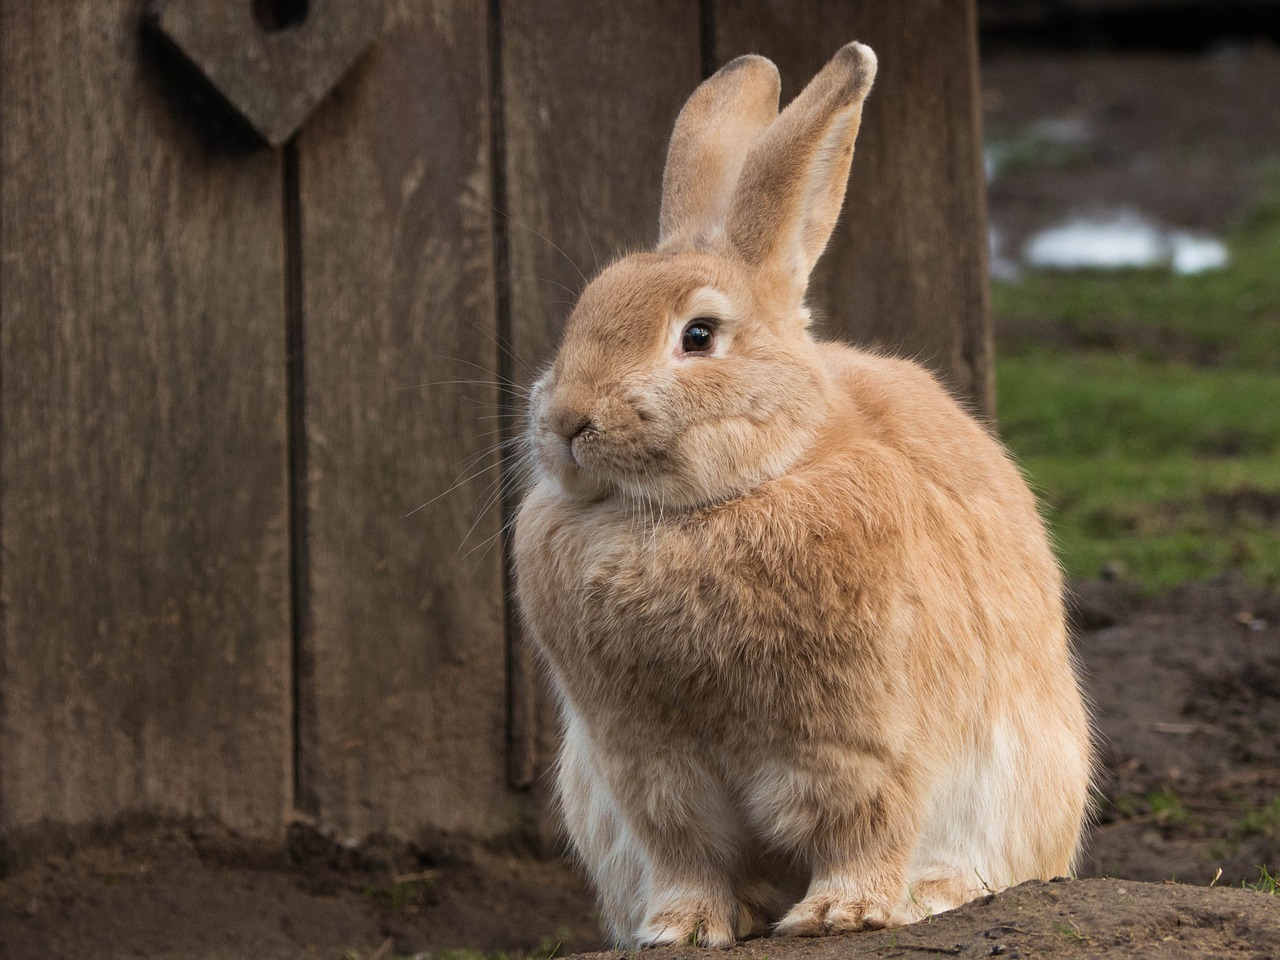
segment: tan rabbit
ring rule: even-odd
[[[814,935],[910,922],[1022,880],[1067,874],[1079,845],[1090,773],[1089,729],[1064,630],[1061,579],[1032,495],[1000,445],[917,365],[813,339],[804,302],[807,281],[839,214],[862,108],[877,66],[870,48],[846,45],[780,115],[778,71],[763,57],[739,57],[700,86],[678,117],[665,172],[658,247],[611,264],[582,292],[553,366],[533,388],[528,430],[538,475],[520,510],[514,544],[519,602],[559,694],[565,729],[557,779],[568,835],[598,890],[611,932],[621,944],[726,944],[749,934]]]

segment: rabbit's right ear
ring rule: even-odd
[[[723,231],[740,173],[751,143],[777,117],[780,80],[776,66],[766,58],[748,54],[730,61],[696,89],[677,118],[664,170],[659,239],[660,249],[696,245],[699,240]]]

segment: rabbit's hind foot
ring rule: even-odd
[[[785,894],[772,884],[762,880],[754,880],[743,884],[736,890],[739,902],[736,934],[740,940],[769,935],[776,921],[785,914],[789,901]]]
[[[915,881],[909,885],[907,911],[913,914],[911,922],[929,919],[933,916],[956,908],[989,892],[995,892],[989,888],[984,889],[976,874],[971,879],[957,874],[952,876],[933,877],[929,879]]]

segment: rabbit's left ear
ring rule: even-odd
[[[780,82],[777,68],[763,56],[745,55],[731,61],[696,88],[676,120],[664,172],[658,248],[695,246],[702,240],[722,233],[739,175],[753,139],[777,117]]]
[[[842,205],[864,101],[875,79],[877,60],[870,48],[857,42],[844,46],[755,142],[741,172],[728,221],[728,238],[747,262],[772,272],[777,270],[794,287],[797,300],[802,298],[811,272],[832,233]]]

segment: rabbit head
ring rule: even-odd
[[[876,60],[870,49],[855,42],[841,49],[796,99],[778,113],[779,75],[772,62],[758,56],[740,56],[698,87],[677,118],[664,173],[659,240],[655,251],[629,255],[612,264],[587,286],[571,313],[557,358],[532,391],[529,435],[538,469],[569,497],[593,500],[615,497],[672,508],[692,508],[733,497],[785,472],[804,455],[828,417],[833,395],[803,305],[809,276],[830,236],[842,204],[864,99],[874,79]]]

